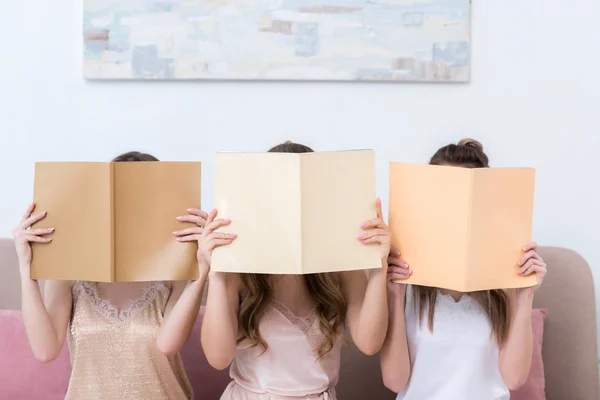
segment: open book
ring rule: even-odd
[[[361,244],[356,238],[362,233],[361,223],[376,217],[375,159],[373,151],[346,151],[296,154],[282,153],[218,153],[216,159],[215,206],[219,213],[218,218],[231,219],[232,223],[221,231],[235,233],[239,236],[230,245],[217,248],[213,252],[211,269],[215,271],[253,273],[284,274],[304,274],[376,268],[382,267],[378,246]]]
[[[524,277],[517,275],[517,262],[522,254],[522,247],[531,241],[535,169],[505,168],[472,169],[456,167],[390,163],[390,190],[389,221],[393,236],[393,242],[413,271],[412,276],[404,282],[465,292],[493,289],[516,288],[533,286],[537,283],[535,275]]]
[[[47,211],[47,217],[35,226],[56,228],[51,244],[34,244],[31,274],[34,279],[71,280],[81,280],[105,282],[117,282],[197,279],[196,242],[182,243],[176,241],[172,231],[185,228],[186,224],[177,221],[175,217],[187,214],[186,209],[200,206],[201,164],[196,162],[132,162],[112,163],[90,162],[44,162],[35,164],[34,200],[38,211]]]

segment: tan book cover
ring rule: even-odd
[[[303,274],[379,268],[381,263],[378,245],[362,245],[357,238],[363,232],[360,224],[376,217],[375,156],[373,150],[322,152],[297,154],[281,153],[218,153],[216,159],[215,194],[215,206],[219,213],[219,218],[231,219],[232,223],[221,231],[235,233],[239,236],[230,245],[217,248],[213,253],[211,269],[215,271],[250,273],[289,274]]]
[[[48,211],[47,217],[38,223],[35,227],[54,227],[53,241],[48,244],[34,244],[31,271],[33,279],[80,280],[107,282],[157,281],[164,280],[197,280],[196,243],[178,243],[173,235],[173,231],[184,228],[186,224],[177,221],[176,217],[187,213],[186,208],[200,206],[201,164],[197,162],[141,162],[119,163],[87,162],[42,162],[35,165],[34,199],[37,210]]]
[[[517,288],[533,286],[537,283],[535,276],[523,277],[516,273],[523,246],[531,241],[535,177],[535,170],[527,168],[486,168],[478,169],[398,163],[392,162],[390,166],[389,224],[393,235],[393,243],[402,252],[402,258],[411,266],[412,276],[402,282],[466,292],[493,289]]]

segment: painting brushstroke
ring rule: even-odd
[[[457,82],[468,82],[470,75],[470,0],[177,0],[83,0],[84,76],[88,79],[151,79],[285,80]]]

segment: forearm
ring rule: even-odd
[[[157,347],[166,354],[175,354],[179,352],[188,340],[198,315],[201,304],[204,286],[206,281],[206,275],[203,275],[197,280],[188,283],[182,293],[177,302],[167,317],[163,322],[160,329],[157,340]]]
[[[203,320],[201,338],[202,346],[208,361],[213,367],[220,370],[228,367],[234,358],[237,341],[238,332],[237,315],[237,305],[231,303],[236,300],[232,298],[228,284],[227,277],[222,275],[211,275],[204,318]]]
[[[405,288],[401,292],[388,296],[389,306],[389,323],[387,333],[380,355],[380,362],[382,373],[383,382],[386,387],[396,393],[401,392],[405,388],[410,376],[410,359],[406,334],[405,315]]]
[[[54,359],[59,355],[64,343],[64,338],[58,338],[57,329],[53,325],[50,315],[46,308],[37,282],[32,280],[28,277],[22,276],[21,283],[22,303],[21,307],[24,324],[31,348],[36,359],[46,362]]]
[[[388,327],[388,310],[386,282],[386,268],[371,270],[360,312],[359,319],[354,340],[360,350],[367,354],[375,354],[380,350],[385,338]]]
[[[528,377],[532,360],[533,342],[532,326],[531,315],[532,311],[533,295],[529,295],[521,298],[517,298],[514,311],[513,311],[508,339],[500,351],[500,370],[505,384],[512,390],[516,389],[524,384]]]

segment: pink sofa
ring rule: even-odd
[[[0,364],[0,377],[5,377],[0,386],[0,399],[55,400],[64,399],[71,370],[67,345],[63,350],[60,356],[55,361],[46,364],[38,362],[32,355],[19,311],[0,310],[0,353],[2,357]],[[218,399],[229,382],[229,376],[227,371],[216,371],[209,366],[201,349],[200,340],[200,329],[203,313],[202,309],[190,339],[182,352],[182,356],[188,376],[193,386],[195,398],[200,399]],[[18,377],[18,379],[8,379],[11,377]]]
[[[543,358],[546,380],[546,399],[551,400],[599,400],[600,396],[598,381],[597,338],[595,300],[592,276],[588,265],[580,256],[569,250],[557,248],[542,248],[541,252],[548,265],[549,274],[544,285],[536,296],[535,307],[546,309],[548,313],[544,327]],[[54,400],[62,399],[66,390],[70,367],[67,348],[53,363],[43,364],[34,359],[29,347],[19,311],[20,305],[20,286],[14,248],[10,240],[0,240],[0,400]],[[359,353],[354,346],[345,346],[342,356],[342,367],[337,392],[340,400],[392,400],[396,396],[382,385],[378,356],[368,357]],[[195,398],[202,400],[217,400],[229,380],[227,372],[216,371],[208,366],[199,342],[199,329],[202,312],[191,338],[181,353],[195,392]]]

